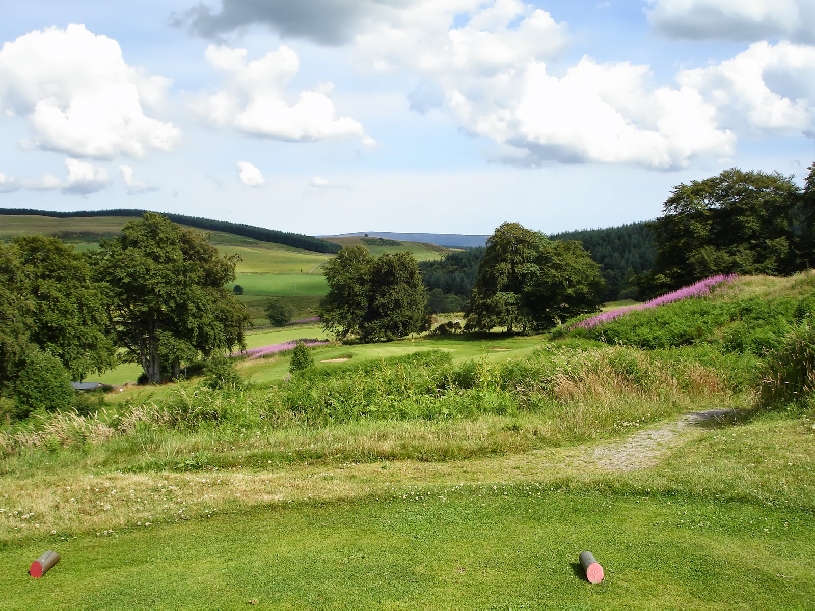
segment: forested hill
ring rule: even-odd
[[[646,221],[607,229],[579,230],[550,235],[552,240],[575,240],[581,242],[594,261],[600,264],[603,276],[608,286],[604,300],[611,300],[623,297],[637,297],[632,289],[631,295],[625,293],[632,275],[647,272],[653,267],[656,256],[656,247],[653,234]]]
[[[554,240],[575,240],[581,242],[591,256],[601,267],[602,274],[608,286],[604,299],[608,301],[624,297],[637,297],[635,289],[628,286],[628,282],[633,274],[641,274],[652,268],[656,254],[655,242],[647,224],[643,222],[612,228],[566,232],[548,236]],[[468,299],[477,275],[479,265],[484,255],[484,247],[451,254],[438,261],[420,262],[425,285],[429,291],[437,289],[446,295],[454,295],[463,300]]]
[[[337,253],[341,247],[336,244],[317,238],[301,234],[279,231],[230,222],[171,213],[161,213],[173,222],[207,231],[218,231],[255,239],[261,241],[281,244],[314,252],[323,253]],[[35,215],[61,218],[115,216],[130,217],[140,217],[147,211],[136,209],[121,209],[90,211],[81,211],[67,212],[26,209],[6,209],[0,208],[0,215]]]

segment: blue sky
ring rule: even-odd
[[[487,234],[505,220],[546,232],[610,226],[657,217],[672,186],[734,167],[802,175],[815,159],[815,0],[635,0],[596,2],[488,0],[218,0],[29,1],[5,12],[0,28],[0,206],[59,210],[141,208],[210,217],[315,235],[356,231],[396,231]]]

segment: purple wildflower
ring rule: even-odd
[[[293,350],[298,342],[302,342],[308,347],[312,347],[329,344],[329,341],[322,341],[314,339],[299,339],[285,342],[231,353],[230,356],[244,356],[250,359],[254,359],[291,350]]]
[[[694,297],[701,297],[709,294],[712,287],[724,283],[731,282],[737,278],[737,274],[720,274],[699,281],[693,284],[637,305],[627,306],[604,312],[588,318],[575,324],[574,327],[579,328],[591,329],[622,316],[630,312],[652,308],[668,303]]]

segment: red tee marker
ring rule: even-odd
[[[62,557],[57,553],[49,550],[45,552],[36,560],[32,564],[29,570],[30,575],[35,578],[39,578],[59,562]]]
[[[584,551],[579,554],[580,563],[584,570],[588,581],[593,584],[598,584],[604,580],[604,571],[601,565],[596,560],[591,552],[587,551]]]

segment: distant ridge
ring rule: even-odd
[[[409,242],[417,242],[431,244],[448,247],[469,248],[484,246],[487,240],[490,236],[484,235],[443,234],[427,233],[370,232],[357,232],[328,236],[318,236],[324,238],[358,237],[364,236],[379,237],[398,241]]]
[[[165,216],[176,223],[208,231],[220,231],[271,243],[277,243],[314,252],[333,254],[339,252],[341,246],[321,239],[306,235],[262,228],[248,225],[171,213],[160,212]],[[111,216],[132,217],[140,217],[148,210],[132,209],[117,209],[93,211],[79,211],[69,212],[22,209],[0,208],[0,215],[10,215],[15,216],[32,215],[61,218]]]

